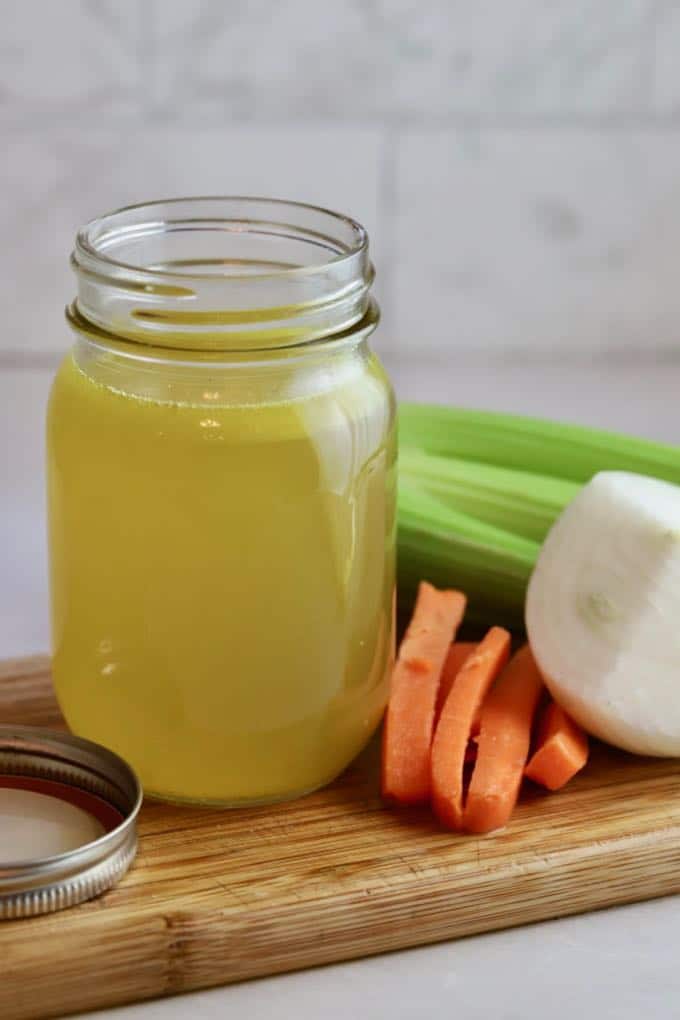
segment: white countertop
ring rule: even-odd
[[[387,955],[104,1012],[103,1016],[124,1020],[199,1017],[331,1020],[356,1015],[368,1020],[430,1017],[452,1013],[465,1020],[494,1017],[504,1020],[572,1020],[574,1015],[622,1020],[678,1016],[680,1009],[680,969],[677,964],[677,946],[680,939],[680,902],[671,898]],[[680,363],[625,362],[614,365],[517,364],[419,368],[398,363],[392,370],[402,396],[542,414],[615,428],[675,442],[680,441]],[[44,651],[48,645],[42,469],[42,414],[51,372],[39,368],[0,373],[0,657]]]

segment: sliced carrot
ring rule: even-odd
[[[476,647],[474,642],[456,642],[450,646],[443,668],[438,692],[435,716],[435,727],[442,709],[456,676],[469,656]]]
[[[544,685],[529,646],[525,645],[513,657],[498,679],[483,705],[477,757],[469,788],[464,812],[463,827],[467,832],[486,833],[502,827],[508,822],[516,803],[529,751],[532,723]]]
[[[419,803],[428,799],[430,791],[430,756],[437,694],[443,665],[456,631],[464,615],[467,598],[460,592],[438,590],[426,582],[421,582],[412,619],[402,642],[393,674],[391,690],[383,734],[382,765],[382,795],[403,804]]]
[[[458,673],[467,659],[477,646],[475,642],[455,642],[450,647],[443,669],[438,693],[434,725],[436,729],[441,711],[451,688]],[[480,708],[476,714],[472,724],[470,740],[465,755],[465,765],[475,761],[477,751],[476,741],[479,731]]]
[[[546,707],[541,718],[537,734],[536,749],[523,772],[528,778],[550,790],[556,790],[563,786],[579,771],[585,766],[589,755],[589,744],[587,735],[567,714],[559,705],[552,700]]]
[[[460,829],[463,819],[463,767],[476,713],[492,683],[508,659],[511,638],[507,631],[499,627],[493,627],[469,656],[458,673],[442,709],[432,745],[432,801],[435,812],[444,825]]]

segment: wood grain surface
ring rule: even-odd
[[[341,779],[325,790],[288,805],[228,811],[145,804],[140,819],[140,849],[136,864],[118,887],[97,900],[49,917],[0,923],[0,1016],[5,1020],[27,1020],[134,1001],[496,929],[680,891],[680,764],[672,761],[635,758],[598,747],[587,770],[560,794],[526,792],[509,828],[486,838],[456,836],[440,830],[427,810],[400,812],[383,807],[378,796],[378,747],[374,744]],[[47,659],[35,658],[0,664],[0,722],[63,726],[51,692]]]

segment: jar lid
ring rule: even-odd
[[[62,732],[36,727],[0,725],[0,819],[4,811],[15,820],[0,827],[0,921],[48,913],[83,902],[109,889],[125,874],[135,856],[137,844],[136,820],[142,801],[142,789],[135,773],[121,757],[94,742]]]

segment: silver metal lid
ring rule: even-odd
[[[72,906],[98,895],[113,886],[127,871],[137,851],[136,820],[142,801],[142,790],[136,775],[122,758],[96,743],[58,731],[29,726],[0,726],[0,785],[18,786],[61,797],[99,818],[105,831],[99,838],[56,856],[37,856],[33,859],[5,862],[0,861],[0,920],[34,916]]]

